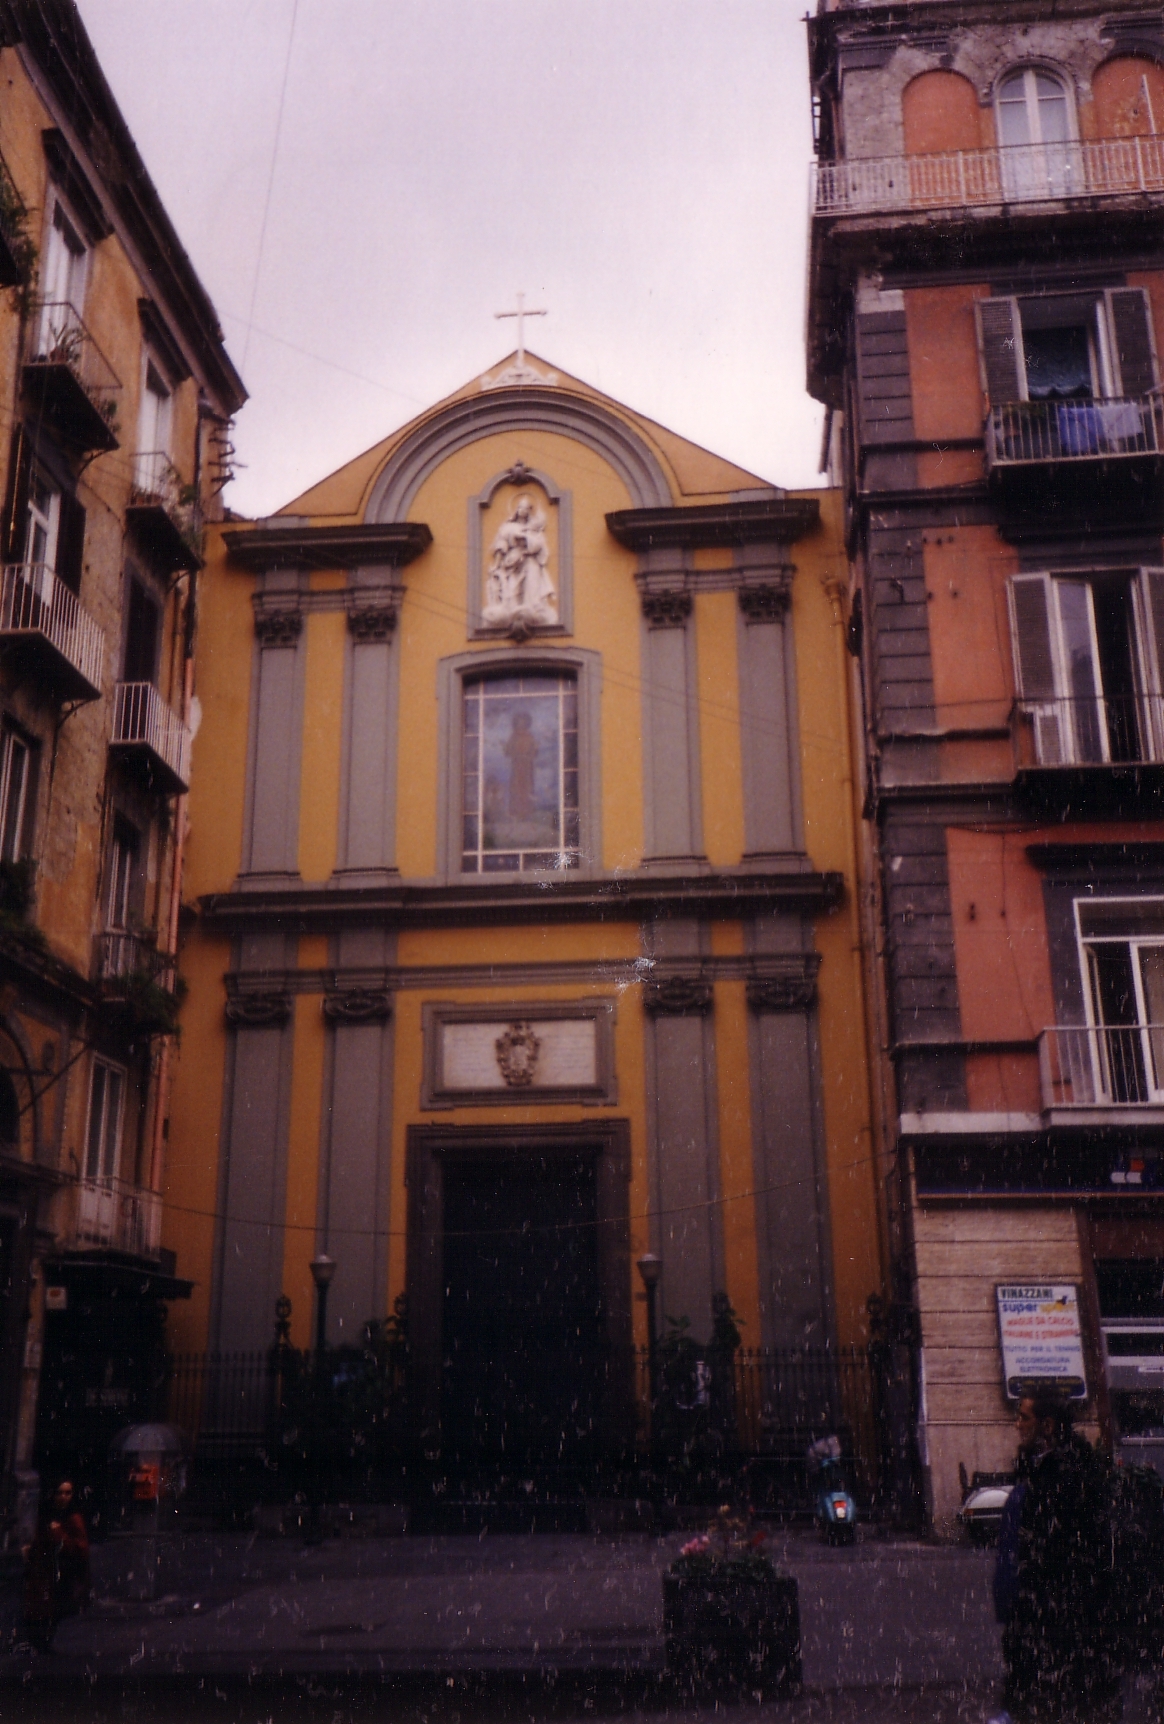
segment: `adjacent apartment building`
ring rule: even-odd
[[[0,489],[3,505],[0,593],[0,1462],[6,1512],[26,1514],[34,1460],[101,1455],[110,1433],[146,1404],[167,1300],[189,1293],[174,1249],[161,1246],[160,1199],[168,1129],[167,1075],[176,1013],[175,960],[191,739],[196,709],[192,675],[202,520],[216,514],[229,418],[245,398],[212,309],[138,155],[71,0],[0,4]]]
[[[1164,1430],[1164,613],[1164,409],[1158,356],[1164,336],[1164,34],[1158,14],[1073,0],[920,0],[904,5],[824,3],[808,27],[819,152],[811,223],[808,382],[827,409],[853,567],[849,636],[862,715],[871,969],[881,1013],[884,1107],[896,1165],[893,1238],[899,1329],[915,1328],[917,1430],[932,1514],[947,1524],[959,1501],[959,1470],[1008,1464],[1015,1392],[1028,1374],[1069,1382],[1090,1428],[1138,1455],[1157,1453]]]
[[[446,399],[267,519],[217,527],[208,538],[198,659],[204,720],[195,742],[182,969],[187,981],[162,1230],[195,1288],[170,1318],[176,1344],[193,1349],[264,1349],[285,1294],[297,1345],[312,1338],[312,1258],[333,1258],[327,1339],[351,1344],[407,1294],[416,1449],[442,1465],[565,1462],[635,1436],[633,1351],[646,1343],[646,1304],[635,1261],[650,1250],[662,1261],[658,1311],[707,1339],[717,1296],[728,1296],[749,1348],[857,1342],[883,1276],[864,1040],[842,607],[846,573],[837,494],[780,491],[542,362],[520,354]]]

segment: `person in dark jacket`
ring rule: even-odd
[[[1019,1435],[1017,1503],[1004,1518],[995,1583],[996,1609],[1004,1624],[1003,1648],[1006,1671],[1006,1714],[1018,1724],[1100,1724],[1119,1715],[1119,1676],[1108,1657],[1103,1638],[1111,1583],[1112,1550],[1104,1466],[1088,1444],[1072,1432],[1070,1404],[1050,1391],[1035,1391],[1020,1400],[1016,1424]]]
[[[26,1548],[24,1623],[29,1642],[37,1651],[49,1652],[57,1626],[64,1617],[77,1613],[89,1603],[90,1581],[89,1542],[84,1518],[76,1505],[74,1487],[68,1479],[59,1484],[40,1514],[36,1539]]]

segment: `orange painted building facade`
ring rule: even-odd
[[[885,1132],[897,1147],[891,1331],[912,1387],[898,1436],[916,1443],[916,1474],[897,1481],[948,1528],[960,1503],[959,1471],[1004,1469],[1013,1454],[1014,1396],[1023,1381],[1052,1376],[1076,1397],[1082,1426],[1133,1458],[1164,1459],[1164,906],[1164,413],[1158,355],[1163,352],[1164,32],[1075,0],[1066,5],[824,5],[810,25],[813,82],[821,117],[810,266],[809,387],[829,408],[833,474],[845,490],[852,577],[849,635],[863,724],[871,985],[883,1011]],[[1027,1289],[1034,1335],[1044,1308],[1073,1312],[1072,1346],[1046,1354],[1012,1345],[1007,1290]]]

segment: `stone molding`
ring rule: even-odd
[[[268,648],[284,648],[296,646],[302,631],[303,615],[299,607],[269,606],[256,599],[255,604],[255,633],[261,645]]]
[[[392,1016],[392,998],[389,990],[357,987],[328,992],[323,996],[322,1009],[324,1017],[334,1024],[351,1024],[386,1020]]]
[[[225,1006],[225,1014],[228,1025],[237,1028],[268,1027],[281,1027],[289,1021],[292,1013],[292,998],[290,992],[271,991],[235,994],[228,997]]]
[[[706,1015],[712,1009],[713,991],[711,983],[701,975],[675,975],[646,982],[643,991],[643,1004],[648,1013],[654,1016]]]
[[[373,600],[353,594],[349,596],[346,608],[348,630],[357,644],[379,643],[390,639],[397,627],[400,605],[400,594],[380,594]]]
[[[741,585],[737,594],[739,607],[748,624],[767,624],[781,622],[789,609],[791,596],[789,575],[777,580]]]
[[[653,590],[649,589],[641,591],[641,602],[643,614],[651,627],[684,627],[693,609],[693,595],[686,589],[666,588]]]
[[[749,980],[746,986],[746,994],[749,1007],[756,1013],[785,1013],[811,1010],[817,999],[816,963],[800,971],[774,976]]]

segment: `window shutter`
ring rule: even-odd
[[[1154,740],[1153,760],[1164,760],[1164,569],[1144,569],[1140,576],[1140,601],[1143,618],[1141,652],[1144,675],[1144,698],[1149,711],[1149,728]]]
[[[1135,398],[1147,394],[1156,383],[1150,311],[1145,291],[1139,288],[1108,290],[1106,294],[1120,376],[1120,393],[1125,398]]]
[[[60,501],[60,521],[57,546],[56,575],[73,593],[79,593],[82,575],[86,511],[76,498],[62,493]]]
[[[1015,662],[1020,698],[1032,711],[1037,759],[1043,765],[1059,764],[1064,757],[1060,718],[1055,702],[1057,693],[1051,619],[1052,597],[1048,577],[1040,574],[1013,577],[1009,590]]]
[[[28,440],[23,426],[19,424],[13,433],[3,525],[1,554],[4,562],[13,562],[22,559],[24,550],[31,458]]]
[[[975,309],[978,325],[982,382],[989,404],[998,405],[1016,402],[1024,398],[1025,366],[1023,356],[1021,327],[1016,300],[1008,297],[976,301]]]

